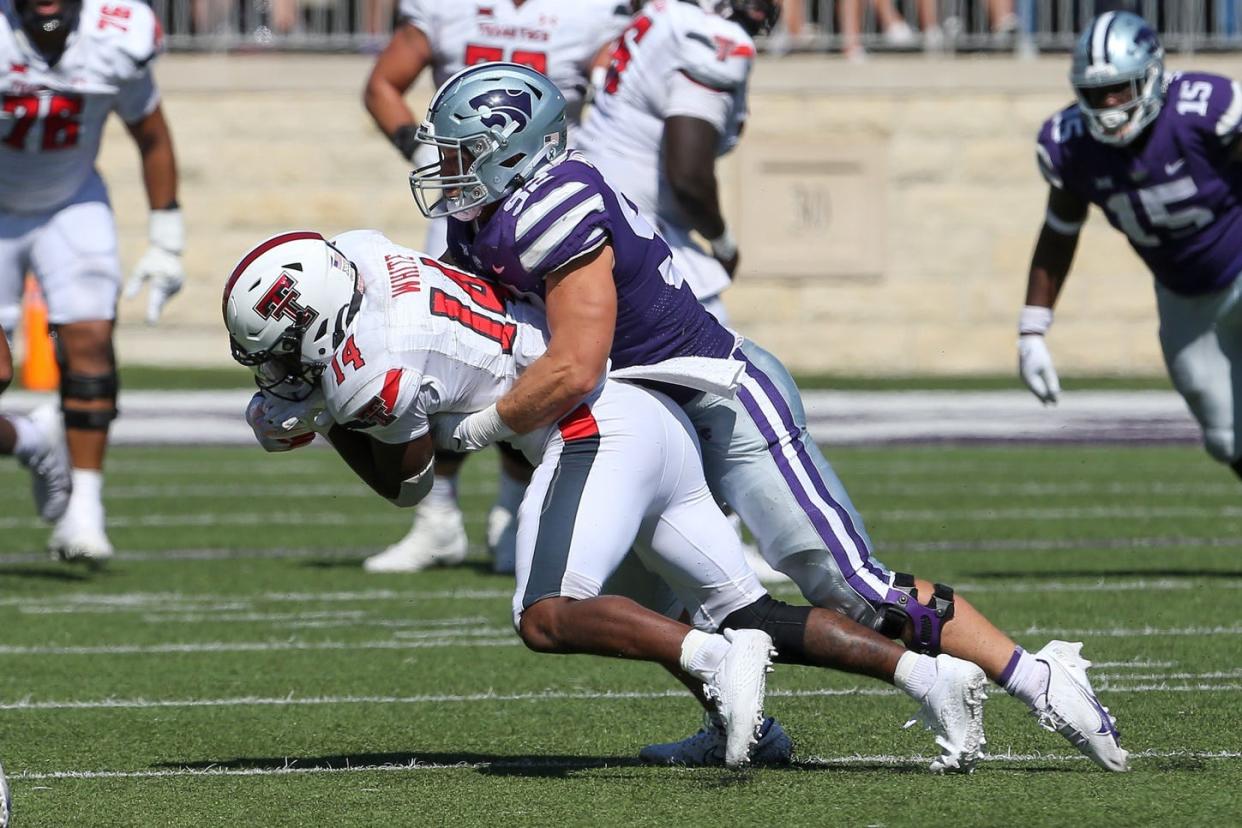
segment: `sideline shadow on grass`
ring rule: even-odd
[[[1020,579],[1057,581],[1069,578],[1121,578],[1125,577],[1140,578],[1191,578],[1214,579],[1242,579],[1242,570],[1230,570],[1191,568],[1166,568],[1162,569],[1096,569],[1041,571],[1015,570],[976,572],[968,571],[963,573],[963,577],[982,580],[997,579]]]
[[[0,564],[0,579],[7,578],[18,578],[22,579],[80,583],[94,580],[95,573],[85,569],[71,569],[67,565],[30,567],[30,565],[6,564]]]
[[[328,570],[333,569],[361,569],[365,554],[356,557],[312,558],[299,562],[297,565],[303,568]],[[415,573],[387,573],[386,577],[406,575],[423,575],[430,572],[455,570],[460,571],[472,571],[477,574],[488,575],[498,575],[492,569],[490,560],[468,560],[463,562],[449,566],[437,566]]]

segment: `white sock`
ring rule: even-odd
[[[495,505],[501,506],[512,513],[516,514],[524,497],[527,486],[525,482],[511,476],[502,467],[499,478],[499,489]]]
[[[440,475],[436,474],[432,487],[422,504],[435,507],[458,509],[457,496],[457,475]]]
[[[683,640],[681,647],[680,665],[687,673],[704,682],[709,682],[721,664],[731,645],[723,636],[710,634],[692,629]]]
[[[102,508],[102,471],[98,470],[73,468],[71,472],[72,482],[72,492],[70,502],[71,507],[84,501],[91,503],[94,508]]]
[[[6,417],[15,430],[16,438],[13,452],[16,459],[24,463],[29,462],[32,458],[46,447],[45,439],[31,420],[27,417],[19,415],[10,415]]]
[[[1015,652],[1000,682],[1006,691],[1033,709],[1037,702],[1046,692],[1050,674],[1050,666],[1018,647]]]
[[[938,671],[935,659],[929,656],[907,651],[900,658],[894,674],[894,685],[921,703],[935,682]]]

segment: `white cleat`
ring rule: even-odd
[[[468,545],[462,512],[455,506],[424,505],[416,506],[414,524],[406,536],[380,553],[367,558],[363,564],[364,571],[371,573],[414,573],[436,566],[454,565],[462,562],[466,557]]]
[[[935,773],[955,772],[971,773],[982,754],[986,741],[983,728],[983,707],[986,696],[986,677],[982,670],[974,664],[942,654],[936,657],[937,679],[922,702],[919,713],[905,727],[921,722],[935,734],[935,741],[940,749],[940,754],[928,768]]]
[[[28,418],[43,439],[43,443],[34,454],[20,461],[30,471],[32,492],[39,516],[48,523],[54,523],[64,515],[69,504],[72,487],[71,469],[66,448],[62,416],[57,403],[51,402],[39,407],[30,413]]]
[[[763,707],[766,690],[766,676],[770,669],[771,659],[776,653],[771,637],[760,629],[728,630],[722,634],[732,644],[712,679],[704,687],[706,697],[715,701],[725,734],[724,762],[727,767],[736,768],[749,764],[751,750],[758,740],[759,730],[763,720]]]
[[[1050,667],[1048,686],[1043,696],[1037,700],[1033,712],[1040,726],[1062,735],[1082,753],[1106,770],[1121,772],[1128,771],[1128,752],[1120,746],[1120,738],[1115,719],[1096,697],[1086,671],[1092,664],[1081,656],[1082,644],[1053,640],[1033,656]]]
[[[113,556],[114,551],[105,531],[104,509],[101,503],[78,503],[71,502],[70,507],[56,524],[48,543],[48,550],[53,559],[71,562],[84,562],[96,568],[104,566]]]
[[[493,560],[493,571],[500,574],[513,574],[516,569],[516,542],[517,520],[513,512],[498,503],[492,506],[487,517],[487,543],[489,552]]]
[[[724,726],[718,715],[707,716],[704,726],[696,733],[677,742],[648,745],[639,752],[640,761],[647,764],[674,765],[693,767],[710,766],[722,766],[725,762],[726,738]],[[768,717],[763,720],[758,733],[758,739],[751,752],[751,764],[769,766],[787,765],[792,761],[794,748],[792,740],[775,718]]]
[[[3,770],[3,766],[0,764],[0,828],[8,828],[11,821],[11,799],[10,790]]]

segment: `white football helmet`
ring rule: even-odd
[[[233,359],[255,371],[257,385],[265,391],[282,398],[299,400],[309,396],[344,334],[344,329],[357,311],[361,299],[356,266],[320,234],[308,230],[280,233],[259,244],[242,258],[224,286],[223,315],[229,334]]]

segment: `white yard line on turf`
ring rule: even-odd
[[[1242,516],[1242,506],[1223,505],[1216,507],[1088,507],[955,510],[873,510],[869,516],[869,521],[891,523],[948,523],[959,524],[976,522],[1072,520],[1077,521],[1189,518],[1200,520],[1218,518],[1234,519]],[[297,513],[287,512],[242,513],[234,512],[154,513],[108,517],[108,528],[165,528],[211,526],[265,526],[278,525],[317,526],[352,525],[361,520],[355,511],[318,511]],[[46,525],[35,516],[0,518],[0,529],[46,529]],[[365,518],[368,523],[408,523],[409,516],[394,512],[370,514]]]
[[[301,697],[292,695],[272,697],[249,696],[208,699],[162,699],[33,700],[28,698],[0,704],[0,711],[23,712],[59,710],[170,709],[249,707],[289,707],[339,705],[409,705],[538,702],[653,700],[689,698],[684,690],[669,689],[658,691],[544,691],[520,693],[497,693],[492,691],[464,694],[419,694],[404,696],[382,696],[348,695]],[[1153,683],[1115,684],[1101,687],[1101,692],[1114,694],[1165,692],[1188,693],[1236,692],[1242,689],[1242,684],[1230,683],[1197,682],[1178,684]],[[863,687],[821,688],[810,690],[770,690],[767,695],[772,698],[897,697],[905,695],[900,690],[877,684]]]
[[[324,641],[172,642],[150,644],[58,645],[0,645],[0,656],[155,655],[174,653],[214,653],[299,651],[365,649],[394,650],[435,647],[498,646],[515,646],[520,643],[510,627],[483,626],[462,630],[444,630],[422,633],[406,632],[398,639],[359,641]],[[1242,635],[1242,625],[1210,627],[1067,629],[1031,627],[1020,634],[1078,638],[1125,637],[1194,636],[1206,637]]]
[[[183,778],[188,777],[250,777],[294,775],[373,773],[405,773],[418,771],[473,770],[488,768],[536,769],[541,768],[585,769],[609,767],[609,759],[585,758],[581,759],[499,758],[494,761],[447,763],[423,762],[414,757],[408,763],[396,764],[299,767],[293,758],[285,767],[234,768],[217,766],[122,771],[115,770],[30,772],[26,771],[10,773],[10,779],[17,782],[62,780]],[[932,756],[864,755],[855,754],[839,756],[814,756],[797,760],[794,766],[854,766],[858,765],[923,766],[932,760]],[[1148,759],[1233,760],[1242,758],[1242,753],[1234,751],[1151,750],[1130,753],[1131,761]],[[984,762],[1031,764],[1087,761],[1086,757],[1079,755],[1028,753],[995,753],[983,757]],[[615,757],[616,766],[623,767],[633,763],[629,756]]]

